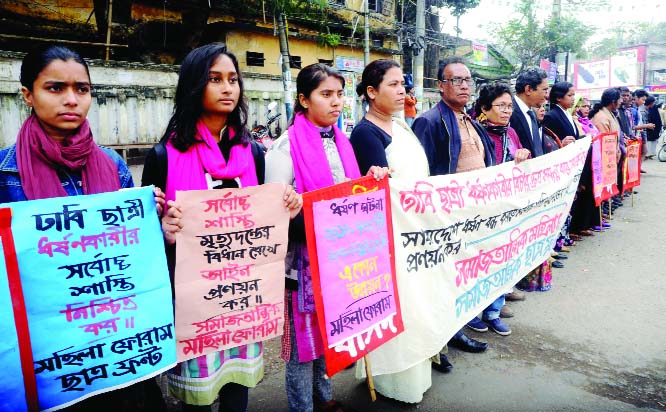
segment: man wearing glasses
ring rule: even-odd
[[[423,145],[429,164],[431,175],[451,174],[488,167],[495,164],[494,153],[494,144],[483,127],[471,119],[464,111],[465,105],[469,102],[474,86],[470,71],[460,57],[454,56],[443,60],[438,71],[438,86],[442,100],[434,107],[415,119],[412,129]]]
[[[489,167],[495,164],[494,144],[483,127],[469,117],[464,110],[465,106],[469,101],[474,85],[470,71],[460,57],[455,56],[442,60],[438,72],[438,84],[441,97],[441,101],[434,107],[415,119],[412,128],[424,148],[428,161],[431,176],[457,173]],[[488,344],[468,337],[460,329],[449,342],[449,346],[455,347],[461,350],[474,353],[486,350]],[[442,372],[449,372],[452,367],[444,354],[440,354],[440,364],[433,364],[433,368]]]
[[[510,126],[515,130],[519,137],[522,146],[530,151],[533,158],[544,154],[543,141],[539,132],[539,126],[534,111],[530,108],[541,106],[546,102],[549,88],[547,78],[547,74],[543,69],[532,67],[523,70],[518,74],[515,85],[516,95],[513,99],[514,111],[510,119]]]

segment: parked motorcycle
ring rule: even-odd
[[[258,125],[251,130],[250,133],[253,139],[262,145],[266,152],[272,145],[276,137],[274,137],[271,130],[271,126],[282,114],[278,111],[274,112],[279,104],[273,100],[267,107],[267,111],[266,115],[267,119],[266,125]]]

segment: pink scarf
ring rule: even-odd
[[[335,183],[323,145],[319,129],[308,120],[301,112],[295,116],[293,125],[288,130],[290,149],[294,171],[296,191],[302,193],[333,185]],[[307,362],[316,359],[323,354],[324,345],[321,336],[318,331],[318,321],[314,308],[303,302],[314,302],[309,263],[302,266],[299,271],[299,290],[292,292],[293,312],[293,319],[298,350],[298,357],[300,362]],[[348,138],[333,124],[336,146],[347,178],[354,179],[361,176],[353,150]],[[308,252],[305,244],[291,244],[290,249],[295,249],[294,253],[306,258]],[[287,332],[284,339],[292,339]]]
[[[87,119],[83,122],[76,133],[59,142],[49,137],[42,127],[34,113],[24,122],[18,135],[16,144],[17,162],[22,188],[28,200],[68,196],[56,172],[60,168],[64,168],[70,171],[81,173],[82,190],[84,194],[92,194],[116,191],[120,189],[120,182],[117,166],[109,156],[95,144]]]
[[[295,117],[293,125],[288,130],[290,149],[294,170],[296,191],[302,193],[333,185],[334,181],[321,139],[319,129],[308,120],[302,113],[298,113]],[[333,125],[336,146],[347,178],[354,179],[361,176],[353,150],[349,140],[340,129]]]
[[[185,152],[181,152],[172,145],[170,139],[166,144],[168,164],[168,169],[166,187],[166,200],[175,200],[175,194],[177,190],[188,190],[207,189],[208,185],[205,176],[206,171],[215,179],[229,179],[240,178],[241,187],[254,186],[258,184],[251,144],[244,145],[240,144],[234,145],[231,149],[228,162],[225,161],[217,142],[201,119],[197,124],[197,135],[201,140],[194,144]],[[228,135],[230,140],[234,138],[236,132],[230,128]]]

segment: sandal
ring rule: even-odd
[[[574,233],[570,233],[569,237],[574,241],[579,241],[583,240],[583,237],[581,235]]]
[[[315,411],[318,412],[358,412],[354,409],[343,405],[339,402],[331,399],[331,401],[319,403],[315,406]]]
[[[580,231],[580,235],[585,236],[594,236],[594,234],[591,230],[585,229]]]

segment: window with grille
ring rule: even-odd
[[[299,69],[303,68],[302,67],[301,56],[297,56],[291,55],[289,60],[290,68]]]
[[[246,62],[247,66],[254,66],[263,67],[264,65],[265,60],[264,55],[263,53],[259,53],[247,51],[246,54]]]

